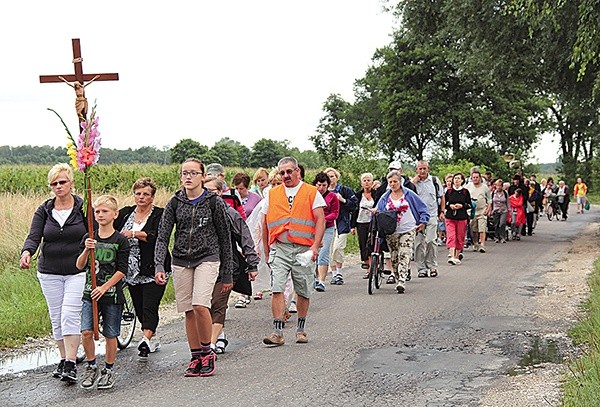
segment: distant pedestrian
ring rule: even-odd
[[[428,223],[425,228],[424,233],[417,233],[415,240],[415,262],[418,272],[418,277],[437,277],[438,273],[437,246],[436,241],[438,220],[444,220],[443,209],[445,205],[443,186],[438,177],[432,176],[429,174],[430,168],[428,162],[424,160],[417,161],[416,169],[417,175],[413,177],[412,182],[416,187],[418,195],[426,205],[430,215]]]
[[[396,229],[394,233],[386,236],[386,242],[390,251],[391,257],[393,277],[395,278],[397,294],[405,293],[405,282],[408,275],[415,237],[416,233],[421,233],[429,222],[430,216],[427,206],[416,193],[402,185],[403,180],[400,171],[391,171],[387,176],[388,184],[390,188],[380,199],[377,205],[376,211],[396,211]]]
[[[468,216],[467,209],[471,209],[472,204],[469,191],[463,187],[465,179],[462,173],[458,172],[454,174],[452,189],[448,189],[445,194],[445,209],[446,231],[446,245],[449,250],[449,258],[448,263],[455,265],[460,264],[463,256],[462,251],[464,247]]]
[[[577,203],[577,213],[584,213],[584,207],[587,201],[587,193],[588,189],[586,184],[582,180],[582,178],[577,178],[577,181],[573,189],[574,197]]]
[[[334,238],[332,245],[332,253],[330,257],[330,266],[332,273],[332,278],[330,283],[334,285],[342,285],[344,282],[342,270],[344,259],[344,253],[347,243],[347,237],[351,230],[351,216],[358,204],[357,197],[352,189],[339,183],[340,174],[335,168],[327,168],[322,172],[326,173],[330,180],[329,190],[337,196],[340,204],[339,216],[336,220],[336,226]]]

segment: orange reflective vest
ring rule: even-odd
[[[273,188],[269,191],[269,206],[266,220],[269,231],[269,246],[283,233],[287,233],[286,238],[291,242],[306,246],[310,246],[314,243],[316,223],[312,208],[317,191],[316,187],[303,183],[299,189],[293,201],[292,207],[290,210],[288,199],[286,195],[284,185],[280,185]]]

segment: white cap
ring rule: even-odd
[[[402,165],[400,161],[393,161],[388,165],[388,169],[390,170],[394,169],[395,170],[400,170],[402,169]]]

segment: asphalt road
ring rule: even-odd
[[[51,366],[0,383],[0,397],[3,406],[31,405],[96,406],[100,405],[205,406],[341,406],[384,405],[407,406],[438,406],[477,405],[482,394],[500,378],[517,367],[536,332],[544,322],[532,317],[535,304],[534,295],[544,273],[551,271],[555,260],[566,254],[571,242],[589,222],[599,217],[599,212],[594,208],[584,215],[573,214],[567,222],[541,220],[535,234],[520,241],[498,244],[488,241],[488,252],[484,254],[468,251],[461,266],[446,265],[446,250],[440,250],[440,275],[436,278],[415,278],[415,271],[404,295],[396,294],[392,285],[385,285],[372,296],[367,294],[367,285],[358,266],[349,267],[345,273],[346,285],[328,286],[326,292],[314,294],[307,322],[308,344],[295,344],[295,317],[285,330],[286,345],[271,349],[262,344],[262,337],[271,332],[270,302],[268,297],[261,301],[254,301],[245,309],[229,309],[226,329],[231,342],[225,355],[219,356],[216,375],[209,378],[184,378],[183,373],[189,358],[182,321],[161,327],[163,348],[146,363],[137,361],[135,348],[119,352],[116,366],[117,382],[113,389],[104,391],[80,389],[76,386],[68,386],[50,377]]]

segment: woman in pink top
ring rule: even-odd
[[[252,192],[248,189],[250,184],[250,178],[247,174],[243,173],[239,173],[234,176],[233,180],[233,184],[236,190],[238,196],[244,208],[246,218],[250,217],[252,212],[257,205],[262,199],[260,195],[256,193]]]
[[[324,211],[326,224],[324,234],[322,241],[322,246],[319,251],[317,262],[318,278],[315,284],[315,289],[320,292],[326,291],[324,282],[326,278],[329,265],[329,257],[330,247],[334,236],[335,222],[339,214],[340,205],[339,200],[334,192],[328,190],[330,183],[330,179],[324,172],[320,172],[315,177],[313,183],[324,198],[326,205]]]

